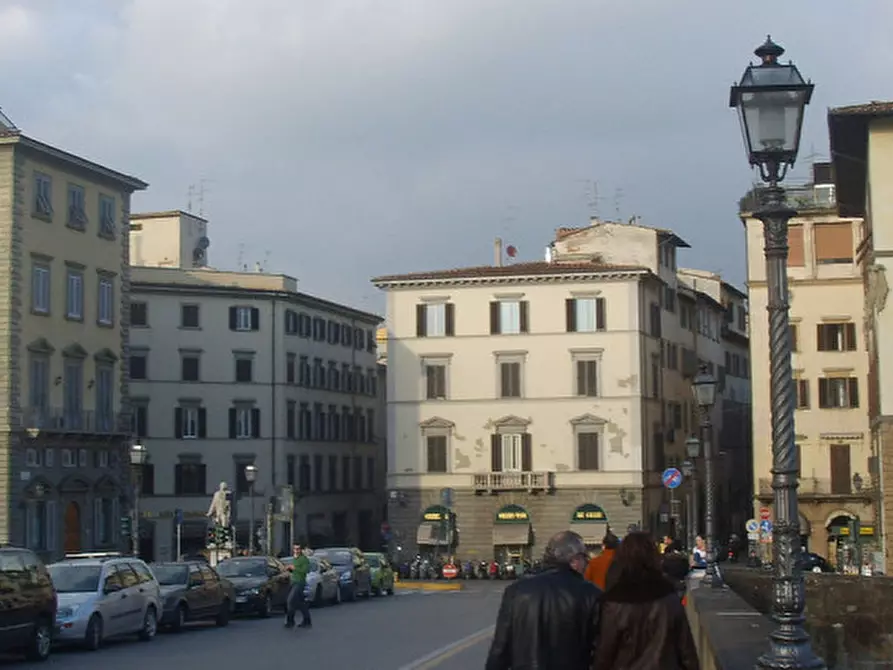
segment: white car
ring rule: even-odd
[[[159,617],[162,613],[159,584],[148,566],[140,559],[119,554],[74,554],[66,556],[65,560],[47,566],[52,577],[58,600],[56,640],[60,642],[77,643],[96,651],[109,638],[136,634],[144,641],[152,640],[157,633]]]

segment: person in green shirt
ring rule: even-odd
[[[310,570],[310,561],[303,553],[302,547],[296,543],[293,547],[293,562],[288,568],[291,573],[291,587],[288,595],[285,627],[289,629],[295,627],[295,615],[298,610],[302,615],[302,621],[298,628],[310,628],[312,624],[308,605],[304,594],[307,576]]]

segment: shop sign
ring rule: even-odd
[[[872,536],[875,534],[875,530],[873,526],[860,526],[860,536]],[[850,536],[850,528],[846,526],[841,526],[836,529],[837,531],[837,534],[843,536]],[[832,527],[832,533],[834,529]]]
[[[441,522],[446,521],[449,517],[449,511],[443,506],[436,505],[427,508],[423,513],[422,518],[424,522]]]
[[[600,506],[593,504],[585,504],[577,507],[572,516],[571,523],[605,523],[608,521],[607,516],[604,511]]]
[[[522,507],[518,505],[509,505],[504,507],[497,512],[496,519],[496,523],[529,523],[530,521],[529,513]]]

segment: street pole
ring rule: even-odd
[[[801,552],[798,497],[799,473],[796,458],[794,415],[796,390],[791,365],[792,344],[789,331],[789,296],[787,276],[788,242],[788,222],[797,212],[785,205],[785,192],[779,185],[776,170],[769,187],[763,190],[761,208],[754,214],[764,225],[766,271],[768,295],[770,368],[770,393],[773,461],[772,478],[775,517],[772,547],[774,570],[773,616],[778,626],[770,635],[770,650],[758,663],[759,668],[824,668],[825,664],[814,652],[804,626],[805,589],[803,575],[796,562]]]
[[[139,557],[140,549],[139,507],[142,478],[141,468],[134,466],[134,488],[132,516],[131,532],[132,554],[135,557]]]
[[[249,520],[249,528],[248,551],[249,555],[254,555],[254,516],[255,512],[254,501],[254,482],[249,480],[249,505],[250,509]]]
[[[704,456],[705,460],[705,480],[706,498],[705,525],[707,552],[707,567],[704,581],[714,588],[720,588],[724,585],[717,567],[716,533],[715,524],[715,470],[713,436],[713,428],[710,413],[712,406],[701,406],[701,426]]]
[[[176,529],[176,560],[180,561],[182,557],[182,553],[181,549],[182,545],[182,524],[178,522]]]

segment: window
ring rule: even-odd
[[[175,415],[174,419],[175,427],[175,437],[178,439],[197,439],[206,437],[206,409],[202,407],[188,405],[175,408]]]
[[[32,266],[31,297],[31,307],[32,311],[38,314],[48,314],[50,310],[51,282],[51,272],[49,264],[44,262],[35,262]]]
[[[298,487],[299,491],[305,492],[310,490],[311,482],[311,471],[309,457],[308,455],[299,455],[298,478]]]
[[[175,465],[175,495],[206,495],[206,465],[200,462],[185,460]]]
[[[298,384],[307,388],[310,384],[311,370],[308,357],[309,356],[303,355],[299,357],[298,380]]]
[[[76,464],[73,451],[70,449],[62,449],[61,452],[62,467],[66,468],[70,468],[75,467]]]
[[[297,335],[299,326],[298,321],[298,313],[292,310],[288,309],[284,312],[285,322],[285,333],[288,335]]]
[[[341,371],[343,390],[349,393],[353,392],[354,388],[354,382],[350,364],[342,364],[342,373]]]
[[[832,377],[832,378],[819,378],[819,408],[859,408],[858,378]]]
[[[580,396],[597,397],[599,389],[598,378],[599,358],[587,358],[581,359],[575,359],[576,375],[576,395]]]
[[[600,441],[598,432],[580,432],[576,434],[577,442],[578,469],[582,471],[595,471],[600,469],[599,447]]]
[[[376,335],[375,331],[371,330],[367,330],[366,335],[366,351],[370,353],[374,353],[377,349],[377,342]]]
[[[491,436],[491,470],[497,472],[507,472],[530,471],[532,466],[532,459],[531,436],[527,433],[498,433]]]
[[[856,329],[854,323],[826,323],[817,325],[817,335],[818,351],[832,352],[855,351],[857,347],[856,338]]]
[[[231,439],[239,439],[260,438],[260,409],[249,406],[238,406],[229,409],[229,435]]]
[[[117,427],[114,424],[114,380],[113,367],[109,365],[97,365],[96,369],[95,390],[95,414],[96,428],[103,432],[109,432]]]
[[[333,321],[327,321],[327,340],[328,344],[334,345],[340,343],[340,326],[337,322]]]
[[[132,351],[129,360],[129,372],[131,380],[147,380],[147,352],[141,351]]]
[[[375,397],[377,396],[378,378],[378,370],[373,368],[369,368],[367,372],[368,386],[368,391],[369,395]]]
[[[660,373],[659,356],[651,356],[651,395],[655,398],[659,397],[660,393]]]
[[[796,379],[796,409],[810,409],[809,385],[809,381],[804,379]]]
[[[656,303],[650,303],[650,334],[654,337],[660,338],[662,335],[661,312],[660,305]]]
[[[366,412],[367,429],[366,433],[367,441],[371,442],[375,442],[375,411],[372,409],[367,409]]]
[[[78,359],[66,359],[64,367],[63,383],[64,387],[64,424],[66,428],[78,429],[82,427],[83,368],[83,362]]]
[[[236,354],[235,363],[235,381],[238,383],[249,383],[253,381],[253,359],[251,355],[245,354]]]
[[[314,403],[314,430],[313,435],[314,439],[321,441],[326,440],[327,419],[322,403]]]
[[[181,307],[181,320],[180,324],[181,328],[200,328],[200,312],[199,305],[195,304],[183,304]]]
[[[313,340],[321,342],[326,340],[326,320],[320,317],[313,317]]]
[[[667,286],[664,289],[664,307],[668,312],[672,313],[676,313],[676,292],[674,288]]]
[[[312,374],[312,384],[314,388],[323,389],[325,388],[326,378],[325,370],[322,359],[318,358],[314,359]]]
[[[244,306],[233,306],[229,308],[229,324],[230,330],[243,332],[250,331],[259,331],[259,308]]]
[[[328,386],[330,390],[337,391],[341,391],[341,379],[337,363],[330,361],[328,364]]]
[[[73,184],[68,184],[68,216],[67,223],[70,227],[82,230],[86,228],[87,220],[85,206],[85,193],[84,188]]]
[[[323,488],[323,455],[313,455],[313,487],[314,491],[322,492]]]
[[[351,490],[350,467],[351,460],[349,456],[342,456],[341,464],[342,490]]]
[[[97,322],[101,325],[111,326],[114,322],[114,314],[115,310],[114,297],[114,283],[112,277],[100,276],[98,283],[98,301]]]
[[[443,435],[430,435],[426,437],[427,449],[427,472],[432,473],[447,473],[447,436]]]
[[[516,334],[528,332],[528,301],[504,300],[490,302],[490,334]]]
[[[115,199],[104,195],[99,195],[99,234],[109,238],[114,238],[116,234]]]
[[[39,455],[37,450],[33,448],[27,448],[26,451],[25,465],[29,468],[35,468],[40,466],[40,460]]]
[[[362,457],[356,455],[353,459],[353,490],[361,490],[363,486],[363,472],[362,468],[363,462]]]
[[[367,457],[366,462],[366,490],[373,490],[375,487],[375,459],[372,457]]]
[[[804,241],[804,227],[801,225],[791,225],[788,229],[788,261],[787,263],[789,267],[803,267],[805,264]]]
[[[286,471],[287,485],[293,487],[296,485],[296,459],[295,455],[289,454],[286,458]]]
[[[814,226],[815,252],[816,263],[820,265],[824,264],[849,263],[853,262],[853,254],[854,248],[852,223],[819,223]]]
[[[293,353],[286,353],[286,382],[293,385],[296,381],[296,355]]]
[[[499,397],[506,398],[518,398],[522,397],[523,384],[522,375],[522,369],[523,359],[516,356],[497,356],[497,361],[499,376]]]
[[[309,315],[302,313],[298,313],[298,334],[300,337],[309,338],[312,330],[312,321]]]
[[[354,349],[359,350],[363,350],[365,346],[365,331],[360,328],[354,328]]]
[[[593,298],[574,298],[566,300],[566,332],[589,332],[604,331],[606,327],[606,307],[604,298],[591,297]]]
[[[417,337],[423,337],[454,336],[455,307],[453,303],[443,303],[430,303],[417,305]]]
[[[135,326],[144,327],[148,326],[148,312],[147,303],[143,302],[132,302],[130,305],[130,316],[131,326]]]
[[[311,414],[308,403],[303,402],[299,404],[298,423],[298,438],[301,440],[311,440]]]
[[[852,493],[851,461],[851,449],[849,444],[832,444],[830,447],[830,454],[831,493],[839,495],[848,495]]]
[[[43,427],[43,422],[48,420],[50,384],[50,361],[47,355],[32,354],[30,359],[29,378],[29,402],[32,414],[36,414],[33,419],[39,421],[39,426]]]
[[[344,441],[349,441],[354,439],[355,429],[352,412],[350,407],[344,406],[343,405],[341,414],[342,420],[342,433]]]
[[[148,406],[145,404],[135,404],[132,409],[132,431],[136,437],[148,437]]]
[[[798,325],[792,323],[789,327],[789,333],[791,344],[792,351],[795,352],[799,351]],[[727,368],[729,367],[727,363]],[[728,351],[727,354],[728,357]]]
[[[286,400],[286,437],[293,440],[296,436],[297,404],[296,401],[290,400]]]
[[[361,443],[366,441],[366,426],[367,426],[363,411],[362,409],[356,409],[354,414],[356,429],[357,441],[361,442]]]
[[[82,320],[83,318],[84,278],[82,270],[69,267],[67,271],[66,315],[68,319],[75,320]]]
[[[185,353],[181,355],[181,380],[184,381],[196,382],[200,381],[200,358],[199,354]]]
[[[338,490],[338,483],[337,479],[338,469],[338,457],[334,455],[328,455],[328,491],[334,491]]]
[[[341,439],[341,420],[339,415],[337,406],[331,403],[328,407],[328,419],[329,425],[328,430],[329,440],[338,441]]]
[[[35,173],[34,178],[34,213],[46,217],[52,217],[53,213],[52,202],[52,184],[51,177],[45,174],[39,173]]]
[[[102,469],[109,467],[110,459],[108,450],[103,449],[93,452],[94,459],[94,467]]]

